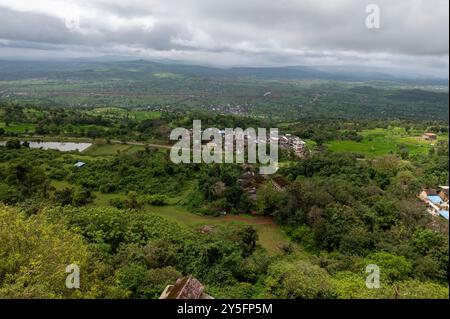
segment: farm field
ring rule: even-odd
[[[365,130],[360,133],[364,139],[360,142],[345,140],[338,140],[329,142],[325,144],[328,148],[330,150],[334,152],[348,152],[359,153],[369,157],[380,156],[392,153],[396,153],[398,149],[398,145],[404,145],[409,151],[410,155],[426,154],[434,143],[423,140],[418,132],[413,132],[409,134],[402,128],[390,128],[386,129],[378,128],[377,129]],[[440,135],[437,140],[448,140],[448,136]]]
[[[116,155],[120,153],[127,153],[139,151],[139,150],[143,150],[145,148],[142,146],[137,145],[117,144],[95,144],[87,150],[84,154],[90,156],[112,156]]]

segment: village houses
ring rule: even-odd
[[[419,198],[425,203],[427,208],[427,212],[434,216],[441,216],[449,221],[449,195],[448,197],[449,190],[449,186],[440,186],[440,190],[432,189],[425,189],[419,194]]]

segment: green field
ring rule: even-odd
[[[32,124],[11,124],[8,126],[4,125],[6,124],[2,122],[0,122],[0,128],[2,128],[8,133],[14,133],[21,134],[34,131],[36,127],[36,125]]]
[[[66,181],[64,181],[52,180],[52,186],[56,188],[55,189],[59,191],[65,188],[69,188],[73,186],[73,185]]]
[[[111,156],[116,155],[120,152],[121,153],[126,153],[135,152],[141,150],[145,149],[143,148],[145,147],[137,145],[115,144],[95,144],[85,151],[85,154],[89,156]]]
[[[152,73],[153,77],[163,79],[172,79],[179,80],[185,78],[182,75],[169,72],[158,72],[156,73]]]
[[[397,152],[399,144],[405,145],[408,149],[411,155],[422,154],[426,154],[434,143],[422,139],[420,134],[417,132],[408,133],[404,128],[392,127],[393,128],[384,129],[380,128],[368,130],[363,130],[360,134],[365,138],[360,142],[345,140],[337,140],[329,142],[325,145],[332,151],[337,152],[348,152],[359,153],[369,157],[380,156]],[[441,135],[438,139],[448,139],[448,136]]]
[[[247,225],[251,225],[258,231],[259,239],[259,244],[267,250],[271,254],[275,254],[280,252],[280,247],[284,244],[288,243],[288,238],[283,232],[270,218],[256,217],[249,215],[231,215],[219,217],[214,217],[194,214],[180,207],[174,206],[147,206],[146,209],[151,213],[177,222],[186,225],[193,227],[199,227],[207,225],[217,226],[231,224],[233,223]]]

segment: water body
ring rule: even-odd
[[[62,152],[77,151],[82,152],[88,148],[93,144],[89,143],[85,143],[67,142],[36,142],[30,141],[29,144],[30,144],[30,148],[34,148],[38,149],[41,148],[45,150],[57,150]],[[4,146],[6,145],[6,141],[0,141],[0,146]]]

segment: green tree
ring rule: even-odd
[[[269,268],[268,275],[265,281],[265,287],[264,296],[270,298],[297,299],[329,298],[333,295],[331,283],[331,278],[325,270],[304,260],[293,260],[291,261],[284,260],[273,263]]]
[[[389,282],[401,281],[405,280],[409,278],[413,270],[411,262],[404,257],[385,252],[377,252],[370,255],[366,260],[366,265],[370,264],[374,264],[378,266],[380,270],[380,274],[381,282]]]
[[[99,263],[86,244],[81,236],[68,231],[62,223],[49,223],[44,215],[40,214],[27,217],[16,209],[0,205],[0,271],[2,275],[0,279],[0,298],[79,298],[123,297],[124,295],[121,291],[115,288],[112,281],[110,282],[101,263]],[[80,279],[80,289],[67,289],[65,284],[67,275],[66,267],[71,264],[75,264],[79,266],[81,272]]]

